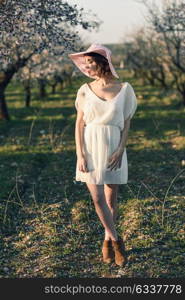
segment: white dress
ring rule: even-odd
[[[91,89],[87,83],[83,84],[78,90],[75,104],[76,110],[81,109],[84,114],[83,119],[85,123],[83,138],[84,136],[84,149],[88,172],[80,172],[76,163],[76,181],[86,182],[93,184],[126,184],[128,180],[128,168],[126,146],[122,156],[121,167],[114,170],[107,168],[108,159],[117,148],[119,144],[121,136],[121,132],[124,127],[124,122],[129,116],[133,117],[137,107],[137,100],[132,86],[126,81],[116,96],[110,100],[103,100],[96,95]]]

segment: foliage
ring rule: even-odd
[[[136,77],[141,75],[146,83],[146,78],[150,84],[155,85],[158,81],[164,89],[168,89],[171,85],[178,91],[182,98],[183,105],[185,105],[185,29],[185,4],[183,0],[176,1],[176,0],[163,1],[163,6],[158,6],[153,1],[147,0],[140,1],[145,4],[147,8],[148,14],[147,18],[148,22],[147,30],[150,32],[148,36],[143,28],[138,36],[138,31],[133,38],[133,44],[126,43],[127,53],[126,58],[130,66],[134,68]],[[145,35],[141,35],[143,31]],[[129,48],[129,47],[131,47],[131,52]]]
[[[1,2],[0,7],[0,110],[0,119],[10,120],[5,98],[5,90],[15,74],[30,61],[33,55],[42,53],[47,50],[52,56],[62,56],[66,50],[82,47],[80,46],[78,32],[74,32],[73,28],[79,25],[86,29],[91,29],[97,27],[99,23],[95,20],[89,20],[87,15],[84,21],[83,9],[78,10],[76,5],[73,6],[61,0],[6,0]]]
[[[9,64],[13,64],[20,60],[24,60],[34,53],[40,53],[45,49],[54,54],[55,55],[62,55],[66,49],[74,49],[79,38],[78,34],[71,29],[75,26],[80,25],[85,29],[88,29],[96,27],[98,23],[94,20],[84,20],[83,13],[83,9],[78,10],[76,6],[69,5],[67,2],[59,0],[40,0],[42,1],[34,0],[7,0],[0,7],[0,29],[1,51],[1,65],[5,70]]]

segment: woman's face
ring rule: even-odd
[[[91,56],[85,56],[85,62],[86,66],[85,66],[88,73],[91,77],[96,77],[94,78],[98,77],[97,66],[96,62],[95,62]]]

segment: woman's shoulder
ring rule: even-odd
[[[79,87],[77,91],[77,95],[81,96],[85,96],[87,89],[87,84],[85,83],[83,84]]]
[[[124,87],[128,86],[130,84],[126,81],[122,82],[119,83]]]
[[[86,83],[82,84],[78,89],[78,91],[83,91],[86,87]]]
[[[126,81],[125,84],[127,84],[127,86],[133,88],[132,84]]]
[[[126,88],[130,86],[130,83],[126,81],[119,81],[115,83],[115,86],[122,86],[122,88]]]
[[[123,86],[125,86],[127,91],[127,92],[131,92],[135,90],[134,89],[131,83],[127,82],[123,82]]]

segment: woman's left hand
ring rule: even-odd
[[[124,150],[117,149],[117,150],[113,152],[111,156],[109,157],[108,162],[107,168],[109,169],[110,167],[111,172],[114,168],[116,171],[116,169],[121,167],[122,158]]]

